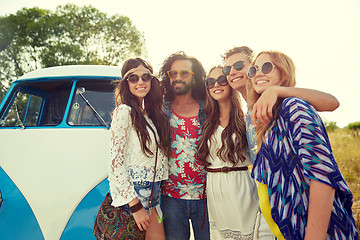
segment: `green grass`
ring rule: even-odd
[[[348,185],[354,196],[354,203],[352,207],[352,211],[353,211],[358,230],[360,233],[360,136],[359,131],[344,129],[337,129],[337,130],[329,132],[328,133],[333,151],[338,165],[340,170],[344,177]]]

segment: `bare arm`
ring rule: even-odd
[[[150,217],[144,207],[141,208],[141,209],[133,213],[134,219],[140,231],[147,231],[150,226]],[[131,207],[135,205],[139,202],[138,198],[136,198],[129,202],[129,206]]]
[[[321,239],[325,239],[330,219],[331,212],[333,204],[335,191],[332,187],[326,184],[317,181],[311,180],[310,182],[310,186],[309,203],[307,224],[306,229],[305,236],[305,240]]]
[[[275,86],[271,86],[263,92],[257,102],[254,104],[251,115],[252,121],[255,125],[257,120],[264,123],[271,121],[272,117],[272,110],[278,98],[294,97],[298,97],[303,99],[307,101],[314,106],[317,111],[333,111],[339,107],[340,103],[333,95],[323,92],[317,90],[301,88],[289,87]]]
[[[285,87],[275,86],[275,90],[273,90],[277,92],[278,97],[282,98],[291,97],[298,97],[303,99],[309,102],[318,111],[333,111],[338,108],[340,104],[338,100],[332,95],[331,94],[316,90],[312,89],[303,88],[289,87]]]

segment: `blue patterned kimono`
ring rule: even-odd
[[[353,196],[339,170],[332,151],[326,131],[321,119],[314,108],[307,102],[298,98],[286,98],[279,109],[277,119],[265,136],[265,144],[263,143],[254,163],[252,177],[262,183],[268,185],[268,191],[271,209],[271,214],[273,219],[286,239],[304,239],[307,220],[310,180],[315,180],[329,185],[335,189],[335,196],[328,230],[326,239],[358,239],[358,235],[355,222],[351,208],[353,201]]]

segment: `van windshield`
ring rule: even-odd
[[[114,102],[114,85],[109,81],[90,81],[82,80],[77,83],[76,87],[76,91],[72,100],[69,114],[67,122],[70,126],[103,126],[110,125],[111,119],[111,113],[115,107]]]

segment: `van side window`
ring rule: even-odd
[[[7,115],[1,120],[1,126],[15,127],[20,126],[36,126],[38,121],[41,104],[43,99],[39,96],[27,93],[18,92],[14,97],[14,101],[9,110]]]
[[[70,93],[72,84],[72,80],[63,80],[54,82],[49,81],[20,83],[13,89],[13,95],[7,105],[6,109],[0,116],[0,127],[25,127],[48,126],[55,126],[60,124],[64,116],[66,107]]]
[[[76,89],[77,89],[72,100],[69,115],[67,121],[69,125],[74,126],[105,126],[105,122],[110,126],[111,118],[111,113],[115,107],[114,102],[114,85],[111,81],[81,80],[77,84]]]

